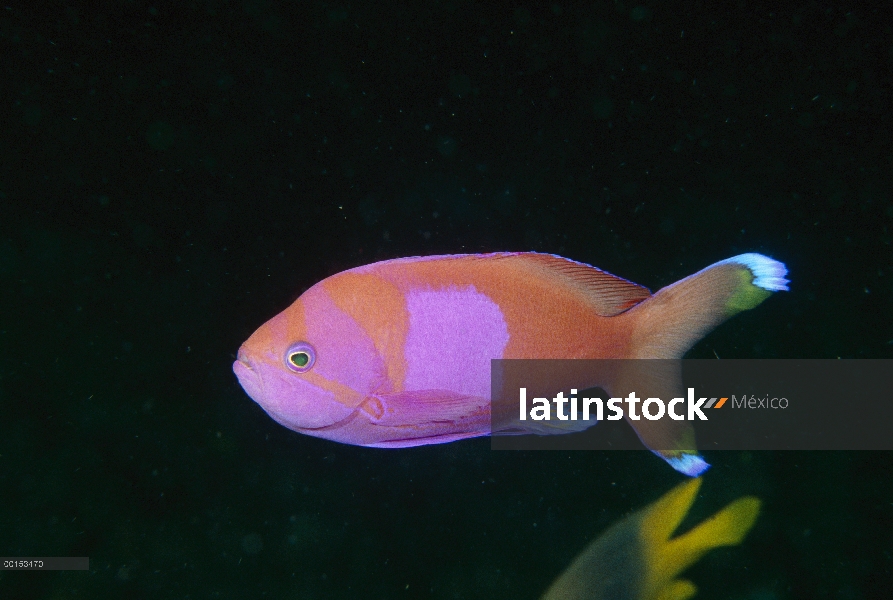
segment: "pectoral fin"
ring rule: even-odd
[[[375,427],[388,429],[389,440],[367,445],[373,447],[405,447],[435,443],[441,443],[488,434],[490,426],[490,408],[489,399],[459,394],[445,390],[423,390],[370,396],[361,404],[360,409]]]

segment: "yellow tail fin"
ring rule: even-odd
[[[644,554],[647,573],[642,598],[661,600],[684,600],[693,596],[696,591],[695,585],[686,580],[677,580],[676,576],[700,559],[705,553],[714,548],[739,544],[753,525],[759,513],[760,501],[754,497],[744,497],[733,502],[686,533],[674,538],[670,537],[688,512],[695,499],[701,483],[699,478],[679,485],[645,510],[642,516],[640,537]]]
[[[753,497],[739,498],[689,531],[675,538],[670,538],[691,507],[700,487],[701,479],[697,478],[678,485],[655,502],[615,524],[587,547],[549,588],[541,600],[590,600],[594,599],[629,600],[686,600],[694,596],[697,590],[693,582],[676,577],[711,549],[740,543],[754,524],[759,512],[760,501]]]

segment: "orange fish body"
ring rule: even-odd
[[[278,422],[298,432],[351,444],[382,447],[402,447],[443,442],[500,432],[496,420],[491,427],[490,395],[490,360],[497,359],[677,358],[716,325],[737,312],[754,307],[776,290],[787,289],[783,264],[758,254],[746,254],[717,263],[652,295],[648,289],[585,264],[550,255],[527,252],[404,258],[376,263],[336,274],[311,287],[291,306],[258,329],[241,347],[233,369],[246,392]],[[706,468],[685,425],[633,422],[644,442],[678,469],[693,476]]]

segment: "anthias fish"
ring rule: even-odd
[[[647,288],[588,265],[557,256],[532,252],[402,258],[371,264],[333,275],[311,287],[284,311],[260,327],[240,348],[233,368],[244,390],[276,421],[297,432],[349,444],[376,447],[407,447],[500,433],[498,422],[490,423],[491,359],[678,359],[702,337],[733,314],[755,307],[775,291],[788,289],[784,264],[757,253],[744,254],[721,261],[652,294]],[[708,467],[698,454],[689,422],[630,420],[643,443],[681,472],[695,477]],[[611,392],[617,381],[589,382]]]
[[[541,600],[686,600],[696,595],[697,587],[690,581],[676,577],[714,547],[738,545],[754,524],[759,513],[760,501],[754,497],[741,497],[679,537],[670,537],[687,514],[694,501],[702,479],[696,478],[676,486],[657,501],[616,523],[581,552],[570,566],[551,585]]]

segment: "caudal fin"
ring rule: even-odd
[[[740,498],[684,534],[671,539],[672,534],[690,510],[701,484],[701,479],[693,479],[677,486],[654,503],[617,523],[587,547],[549,588],[542,600],[624,599],[629,600],[685,600],[695,595],[697,588],[692,582],[677,577],[712,548],[739,544],[754,524],[759,512],[760,501],[753,497]]]
[[[661,290],[623,314],[622,318],[634,320],[629,356],[639,359],[679,359],[698,341],[717,326],[737,313],[754,308],[776,291],[788,290],[787,269],[783,263],[757,253],[747,253],[718,262]],[[644,444],[679,471],[696,477],[710,466],[697,454],[694,432],[690,422],[673,420],[665,417],[657,421],[645,420],[629,421]],[[678,368],[669,361],[643,361],[629,369],[625,376],[619,377],[612,395],[625,395],[634,389],[642,398],[655,397],[666,399],[682,396],[681,375]]]
[[[660,290],[628,312],[628,318],[637,319],[632,339],[631,350],[635,358],[653,358],[672,359],[679,358],[697,342],[717,326],[735,314],[756,307],[774,292],[788,290],[787,269],[783,263],[757,253],[749,253],[736,256],[716,263],[696,273]]]

